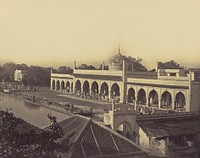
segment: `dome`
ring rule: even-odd
[[[120,49],[118,49],[118,53],[113,56],[109,59],[109,70],[122,70],[122,67],[123,61],[125,58],[126,57],[122,55],[120,51]]]
[[[125,58],[126,57],[122,55],[120,51],[120,47],[118,50],[118,53],[113,56],[109,59],[110,62],[119,63],[117,62],[122,62]]]

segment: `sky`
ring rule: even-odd
[[[149,68],[155,67],[157,61],[164,61],[174,60],[184,66],[189,67],[200,67],[200,0],[16,0],[0,0],[0,62],[11,61],[17,63],[25,63],[29,65],[38,65],[45,66],[72,65],[75,59],[78,65],[86,63],[90,64],[106,62],[113,55],[117,53],[118,46],[120,45],[121,53],[126,56],[139,57],[143,59],[143,64]]]

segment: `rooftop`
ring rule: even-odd
[[[200,115],[193,116],[192,114],[191,116],[187,115],[183,116],[179,118],[180,117],[175,116],[171,115],[173,116],[169,116],[169,118],[163,118],[165,117],[158,119],[160,118],[148,119],[149,118],[137,120],[138,125],[142,128],[147,135],[151,137],[161,138],[186,135],[196,134],[200,133]]]
[[[60,124],[64,131],[65,135],[60,141],[62,143],[67,140],[68,136],[71,135],[69,142],[71,143],[71,146],[69,151],[67,155],[68,158],[78,158],[76,157],[82,158],[80,157],[86,158],[91,157],[89,158],[96,157],[94,158],[106,157],[110,157],[108,158],[115,157],[121,157],[119,158],[128,157],[132,157],[135,155],[139,155],[142,157],[146,157],[146,153],[139,147],[134,143],[131,141],[99,123],[85,117],[79,116],[73,116],[69,118],[60,122],[59,124]]]

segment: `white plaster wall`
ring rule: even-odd
[[[143,128],[139,127],[139,145],[144,148],[148,150],[149,150],[149,142],[150,144],[148,136],[146,134],[142,129]]]
[[[150,140],[150,145],[149,150],[154,153],[156,153],[156,155],[162,156],[166,156],[166,147],[167,149],[165,140],[158,140],[154,138],[156,137],[151,137]]]

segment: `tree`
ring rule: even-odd
[[[125,58],[125,59],[127,66],[130,71],[147,71],[147,69],[142,63],[143,59],[142,61],[142,58],[134,58],[130,56],[126,57]]]
[[[10,79],[10,77],[8,76],[10,76],[8,72],[6,71],[4,67],[0,66],[0,81],[3,81],[1,80],[5,81],[9,81]]]
[[[46,68],[38,66],[30,66],[27,72],[27,73],[22,80],[22,81],[25,85],[36,86],[49,86],[50,84],[50,78],[51,68]]]
[[[6,72],[8,72],[10,74],[14,74],[14,73],[16,69],[16,64],[11,62],[7,62],[9,63],[6,63],[2,66],[5,68]]]
[[[23,70],[28,70],[29,66],[24,63],[22,64],[18,64],[16,65],[16,69]]]
[[[158,65],[158,69],[183,69],[183,67],[179,66],[181,65],[177,63],[173,60],[169,60],[171,61],[163,62],[158,62],[158,63],[157,67]]]
[[[51,129],[49,131],[45,131],[34,126],[29,124],[21,119],[20,118],[16,118],[10,111],[6,110],[1,110],[0,113],[0,157],[9,158],[17,158],[15,157],[24,158],[44,158],[48,157],[51,158],[55,158],[59,156],[59,152],[67,152],[66,148],[62,149],[61,145],[57,144],[57,140],[63,137],[64,134],[62,129],[56,121],[56,117],[52,116],[48,116],[48,117],[52,123],[49,129]]]
[[[7,63],[6,62],[3,66],[3,68],[5,69],[6,75],[6,79],[5,77],[6,80],[4,81],[13,81],[13,76],[16,68],[16,64],[11,62]]]
[[[73,69],[69,68],[71,67],[65,66],[60,66],[57,71],[58,73],[71,74],[73,73]]]
[[[96,68],[94,66],[85,64],[82,64],[82,65],[78,67],[78,69],[91,70],[95,70]]]

